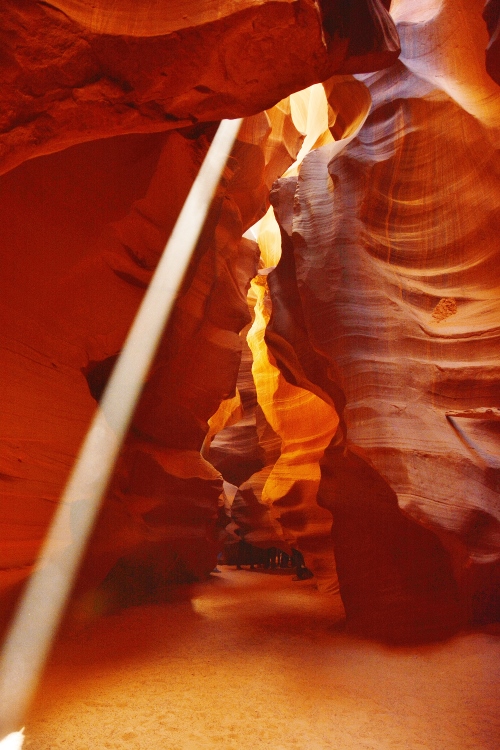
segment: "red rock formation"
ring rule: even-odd
[[[318,586],[323,590],[337,591],[338,584],[331,538],[331,515],[317,506],[316,497],[320,476],[319,461],[338,425],[338,418],[333,399],[328,395],[328,380],[309,345],[298,305],[293,252],[287,232],[291,233],[293,195],[296,177],[280,183],[289,185],[292,191],[279,199],[273,190],[275,212],[283,225],[282,238],[275,219],[270,213],[261,221],[257,233],[264,267],[253,284],[252,304],[255,309],[255,319],[248,337],[254,357],[253,371],[258,401],[268,421],[281,438],[281,455],[246,481],[240,488],[232,507],[232,515],[247,541],[264,546],[278,546],[285,550],[297,547],[304,554],[307,566],[314,572]],[[298,159],[300,163],[309,149],[333,142],[332,132],[339,138],[352,138],[361,126],[369,110],[371,99],[365,86],[350,76],[334,76],[322,86],[315,86],[290,98],[292,118],[306,134]],[[293,320],[293,345],[280,335],[280,318],[289,332]],[[297,174],[297,163],[287,172]],[[327,385],[326,391],[318,384],[323,380]],[[270,354],[263,335],[273,350]],[[268,324],[272,309],[272,322]],[[306,372],[310,365],[313,372]]]
[[[397,36],[380,0],[240,0],[226,5],[95,0],[61,0],[51,3],[7,0],[2,20],[0,156],[2,170],[0,220],[4,232],[2,289],[2,380],[0,596],[7,612],[31,566],[92,413],[156,263],[220,118],[267,111],[248,119],[231,158],[148,380],[80,576],[78,610],[84,616],[90,601],[86,595],[110,571],[106,586],[117,596],[125,585],[131,599],[161,595],[166,580],[208,573],[221,537],[222,477],[205,458],[212,456],[234,486],[233,515],[250,542],[298,547],[326,588],[335,585],[335,557],[349,625],[359,632],[397,641],[443,637],[467,618],[485,620],[494,615],[499,585],[498,438],[499,413],[497,196],[500,90],[495,83],[496,5],[488,2],[485,15],[492,38],[484,65],[487,31],[481,16],[483,0],[393,1],[391,10],[402,40],[402,60],[383,72],[349,76],[391,65],[397,56]],[[258,303],[251,335],[258,409],[241,359],[242,333],[250,321],[245,292],[257,268],[257,244],[240,236],[267,210],[269,188],[299,154],[299,162],[273,189],[272,200],[282,235],[281,260],[263,234],[259,239],[267,270],[253,286]],[[315,112],[322,87],[269,108],[285,95],[323,79],[328,102]],[[79,508],[68,508],[68,542]],[[246,460],[234,467],[231,441]]]
[[[317,505],[316,498],[320,477],[319,460],[335,432],[338,424],[337,412],[333,406],[309,390],[287,381],[265,345],[264,338],[270,311],[266,298],[269,294],[264,275],[254,289],[257,295],[255,320],[248,338],[254,357],[253,371],[260,406],[273,429],[281,438],[281,454],[269,471],[261,477],[265,480],[261,489],[254,479],[241,488],[241,493],[252,491],[268,511],[270,522],[278,531],[275,538],[283,540],[284,544],[277,544],[287,551],[292,548],[298,548],[303,552],[308,567],[314,572],[319,586],[324,590],[335,590],[337,586],[334,555],[329,536],[332,518]],[[246,539],[252,540],[248,533]]]
[[[53,156],[31,161],[2,178],[1,222],[4,229],[3,270],[1,276],[2,344],[0,349],[2,401],[2,471],[0,514],[1,536],[1,567],[2,617],[7,611],[6,593],[28,574],[95,406],[82,370],[90,360],[107,356],[106,336],[115,329],[123,331],[139,299],[140,290],[126,287],[102,262],[96,287],[108,288],[109,307],[100,332],[93,317],[94,307],[89,290],[77,283],[73,268],[88,262],[92,246],[108,222],[120,219],[146,190],[159,157],[161,142],[158,136],[138,136],[88,143]],[[75,309],[73,319],[63,314],[67,307]],[[85,319],[90,333],[85,336]],[[122,284],[121,301],[118,291]]]
[[[1,35],[0,90],[0,165],[3,172],[29,158],[63,149],[72,144],[119,134],[162,131],[229,117],[249,116],[270,107],[290,93],[327,78],[335,72],[373,70],[393,63],[400,50],[392,21],[378,0],[359,0],[356,18],[350,18],[349,4],[342,0],[325,6],[333,9],[326,22],[315,0],[240,0],[230,3],[155,2],[60,0],[42,4],[33,0],[6,0],[2,13]]]
[[[460,18],[468,24],[442,25],[456,11],[447,3],[430,3],[424,8],[393,2],[395,18],[401,23],[402,61],[386,72],[363,77],[374,104],[361,133],[339,154],[335,146],[325,146],[307,156],[297,179],[281,180],[273,201],[283,232],[283,259],[269,278],[274,311],[267,340],[289,382],[302,383],[336,405],[341,427],[324,457],[319,502],[334,513],[333,534],[342,596],[352,628],[395,640],[437,637],[455,628],[459,622],[457,582],[476,618],[498,593],[499,516],[497,403],[500,371],[498,340],[497,156],[498,92],[480,70],[485,41],[474,32],[480,19],[462,5]],[[459,79],[452,77],[451,66],[456,47],[469,52]]]
[[[7,198],[2,207],[6,226],[14,223],[3,299],[15,315],[6,308],[2,356],[8,375],[3,401],[5,414],[2,482],[8,494],[1,510],[3,523],[1,588],[5,594],[28,574],[87,425],[146,286],[207,147],[211,129],[134,137],[86,143],[63,153],[30,162],[2,179]],[[242,345],[239,332],[250,319],[245,291],[256,270],[258,247],[240,236],[267,208],[265,145],[270,134],[273,113],[252,118],[241,131],[150,375],[127,442],[80,575],[79,590],[97,584],[120,559],[120,571],[130,585],[130,565],[157,586],[171,575],[204,575],[213,567],[217,545],[216,523],[222,477],[199,454],[211,417],[234,392]],[[22,220],[27,191],[34,191],[30,220]],[[79,511],[68,508],[68,536]],[[106,202],[105,193],[114,190],[115,200]],[[84,179],[71,180],[83,170]],[[101,178],[103,162],[109,167]],[[44,214],[45,203],[54,208]]]
[[[269,463],[268,451],[261,445],[260,434],[264,429],[272,433],[272,429],[266,422],[261,409],[258,405],[256,391],[252,375],[252,354],[245,341],[237,382],[237,386],[241,407],[238,411],[237,418],[226,423],[223,429],[217,431],[209,449],[205,453],[210,463],[218,469],[227,481],[238,487],[244,483],[251,475],[260,470]],[[275,434],[276,446],[273,464],[279,455],[281,442]]]
[[[360,0],[355,23],[347,3],[318,4],[312,0],[245,0],[215,9],[184,3],[138,3],[74,0],[49,3],[7,0],[1,22],[0,152],[2,173],[30,159],[3,179],[2,221],[9,237],[3,248],[8,265],[2,276],[4,394],[4,444],[1,451],[3,496],[0,589],[7,596],[28,575],[83,434],[165,242],[214,131],[210,121],[269,110],[247,121],[235,148],[147,383],[77,585],[81,591],[98,582],[118,560],[113,582],[140,568],[153,588],[180,566],[195,576],[211,568],[217,541],[217,517],[222,478],[198,455],[206,436],[234,418],[236,381],[242,347],[239,333],[249,319],[244,290],[256,269],[256,244],[241,240],[242,233],[266,211],[268,186],[294,160],[302,138],[291,122],[289,102],[268,110],[285,95],[339,71],[369,70],[393,63],[399,51],[394,26],[378,0]],[[78,508],[68,508],[68,544]]]

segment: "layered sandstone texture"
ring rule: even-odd
[[[4,621],[32,567],[82,439],[169,234],[221,118],[246,116],[153,364],[77,582],[72,616],[88,618],[102,608],[164,596],[166,583],[204,577],[213,567],[223,540],[243,538],[256,545],[300,549],[323,591],[341,590],[349,628],[396,642],[444,637],[468,621],[485,622],[498,615],[500,535],[499,459],[500,304],[498,242],[500,99],[496,55],[497,2],[477,0],[392,0],[390,18],[381,0],[237,0],[225,3],[82,0],[7,0],[1,19],[0,221],[3,231],[1,287],[0,592]],[[80,508],[67,507],[67,534],[60,546],[69,545]]]
[[[93,591],[105,579],[106,596],[119,602],[163,595],[165,582],[203,577],[212,569],[223,535],[223,476],[206,458],[214,434],[243,417],[246,405],[237,388],[244,331],[252,320],[245,296],[258,267],[259,246],[241,235],[267,212],[269,187],[296,159],[306,134],[295,126],[288,94],[337,72],[368,71],[393,64],[399,51],[394,25],[379,0],[361,0],[354,15],[348,3],[317,3],[312,0],[244,0],[215,6],[211,3],[43,2],[5,2],[1,21],[2,67],[0,140],[2,252],[1,297],[2,428],[1,432],[0,577],[3,622],[29,574],[85,432],[169,234],[221,118],[248,115],[232,153],[149,376],[77,582],[75,612],[84,617],[97,606]],[[279,454],[280,438],[263,416],[261,463],[271,466]],[[68,546],[80,511],[75,504],[67,509],[67,534],[60,547]]]
[[[467,617],[481,621],[498,614],[500,523],[499,469],[500,307],[498,232],[498,151],[500,91],[485,71],[486,30],[481,18],[482,3],[412,3],[401,0],[390,7],[402,41],[401,61],[387,71],[356,77],[369,91],[372,108],[356,139],[323,146],[304,158],[299,174],[279,180],[271,196],[283,238],[283,257],[268,278],[273,310],[265,339],[288,382],[306,387],[335,405],[340,425],[323,457],[318,502],[333,513],[333,539],[341,593],[352,628],[394,640],[445,635]]]

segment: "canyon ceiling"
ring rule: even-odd
[[[107,579],[130,601],[141,586],[157,593],[167,583],[207,577],[224,542],[242,538],[260,547],[299,548],[322,591],[340,592],[351,631],[397,642],[442,638],[467,624],[497,620],[500,577],[500,115],[499,2],[479,0],[178,0],[168,3],[157,0],[6,0],[0,23],[0,223],[1,227],[0,584],[1,622],[5,626],[30,572],[98,401],[185,198],[221,118],[245,118],[148,377],[71,599],[75,614],[96,606],[96,591]],[[79,504],[68,508],[67,546]]]

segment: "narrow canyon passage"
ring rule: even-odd
[[[212,750],[499,750],[500,575],[500,0],[102,0],[3,0],[0,16],[0,605],[0,750],[20,750],[24,723],[28,750]],[[249,563],[252,547],[283,552],[313,575],[309,581],[284,571],[214,570],[217,561]],[[27,711],[45,649],[65,606],[66,618],[35,700]],[[184,273],[173,273],[203,212],[189,195],[211,204]],[[211,156],[221,127],[235,136],[216,171]],[[77,459],[102,434],[90,463]],[[206,165],[214,184],[197,192]],[[152,361],[138,353],[149,338]],[[146,318],[162,325],[148,336]]]
[[[172,601],[163,604],[133,607],[101,618],[60,638],[26,725],[27,750],[91,749],[178,750],[216,748],[220,750],[396,750],[495,750],[500,744],[500,719],[495,707],[500,683],[500,640],[493,632],[466,633],[442,644],[426,647],[391,649],[351,637],[342,632],[342,603],[316,591],[314,580],[294,581],[290,575],[253,572],[222,565],[222,574],[212,574],[208,582],[180,588]]]

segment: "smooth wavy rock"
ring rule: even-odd
[[[128,136],[79,145],[64,152],[30,161],[2,178],[2,219],[7,238],[2,286],[3,317],[1,358],[3,371],[3,430],[1,451],[2,525],[0,588],[7,613],[20,585],[30,571],[85,431],[146,287],[215,129],[210,125],[192,132]],[[258,265],[258,244],[240,237],[247,227],[263,215],[268,205],[265,179],[273,173],[274,150],[266,145],[272,133],[273,112],[259,115],[246,122],[233,151],[149,377],[127,441],[80,574],[76,590],[84,611],[87,594],[114,568],[108,583],[116,597],[129,583],[133,567],[151,589],[172,578],[206,575],[214,566],[219,539],[218,520],[223,477],[199,454],[211,426],[219,431],[239,407],[235,389],[244,340],[239,333],[251,321],[245,294]],[[77,509],[68,509],[68,544]],[[300,147],[301,135],[295,130],[294,156]]]
[[[318,508],[315,498],[320,474],[319,460],[338,422],[332,400],[328,405],[311,392],[312,381],[307,381],[306,389],[294,387],[284,378],[266,344],[265,337],[270,335],[269,319],[272,306],[267,281],[291,265],[279,260],[286,251],[280,240],[280,231],[271,209],[266,215],[252,231],[256,232],[261,253],[261,267],[247,299],[253,312],[253,324],[247,336],[253,355],[253,386],[258,404],[254,412],[257,431],[257,445],[265,450],[267,457],[262,468],[247,479],[239,488],[231,509],[232,518],[244,539],[252,544],[265,547],[276,546],[290,553],[292,547],[300,549],[305,555],[307,564],[315,573],[317,585],[323,590],[336,591],[338,587],[333,550],[330,537],[331,516]],[[358,129],[367,114],[371,101],[366,87],[351,76],[334,76],[323,85],[315,85],[290,97],[289,110],[293,123],[303,134],[303,143],[294,163],[285,174],[296,174],[304,157],[311,149],[334,141],[333,132],[340,137]],[[268,455],[264,445],[269,433],[273,444],[277,438],[278,455]],[[331,420],[331,429],[319,426],[325,417]],[[280,356],[279,367],[284,370],[284,358]],[[226,431],[234,438],[236,427]],[[275,293],[273,306],[280,307]]]
[[[394,3],[401,16],[402,61],[386,72],[362,77],[374,103],[371,112],[359,134],[339,155],[334,144],[313,151],[302,163],[298,179],[281,181],[274,199],[285,242],[293,247],[293,269],[287,287],[276,277],[276,300],[287,307],[266,338],[289,382],[311,380],[310,389],[333,399],[341,420],[339,430],[323,459],[319,502],[334,513],[333,534],[341,591],[350,625],[363,632],[395,640],[438,637],[455,629],[464,613],[480,619],[495,597],[500,546],[497,405],[500,381],[499,338],[498,155],[493,145],[498,135],[491,125],[498,121],[498,92],[486,102],[476,76],[482,50],[479,43],[468,76],[453,88],[445,75],[439,91],[437,71],[446,69],[444,48],[434,49],[432,35],[425,50],[427,69],[416,53],[426,25],[435,23],[431,11],[452,12],[448,3],[427,3],[428,18],[411,18],[409,3]],[[474,18],[460,6],[470,23],[460,32],[463,45],[473,50],[473,41],[464,38]],[[458,602],[457,584],[468,601]],[[415,16],[423,11],[414,4]]]
[[[273,432],[269,425],[265,425],[265,419],[257,402],[256,390],[251,371],[252,365],[252,355],[245,341],[243,349],[237,384],[242,406],[237,420],[233,420],[216,434],[206,455],[211,464],[219,471],[227,481],[238,487],[269,463],[268,450],[261,443],[259,433],[265,430],[269,436]],[[278,456],[280,448],[280,439],[275,435]]]
[[[333,591],[337,588],[335,560],[329,536],[331,525],[331,516],[316,504],[316,496],[320,479],[319,460],[337,430],[338,418],[335,408],[310,391],[287,381],[278,367],[264,340],[268,320],[270,314],[266,276],[262,276],[252,283],[257,299],[254,322],[247,338],[254,357],[252,372],[256,385],[258,401],[268,422],[281,439],[281,454],[266,477],[260,493],[260,504],[268,508],[271,522],[287,545],[286,549],[297,548],[303,553],[308,567],[315,573],[319,589]]]
[[[392,0],[391,14],[396,24],[401,41],[402,53],[400,58],[404,65],[421,79],[427,81],[436,89],[444,92],[464,110],[472,114],[489,128],[498,128],[500,124],[499,88],[488,74],[485,64],[485,50],[488,44],[488,33],[481,15],[484,4],[483,0],[427,0],[421,3],[410,0]]]

